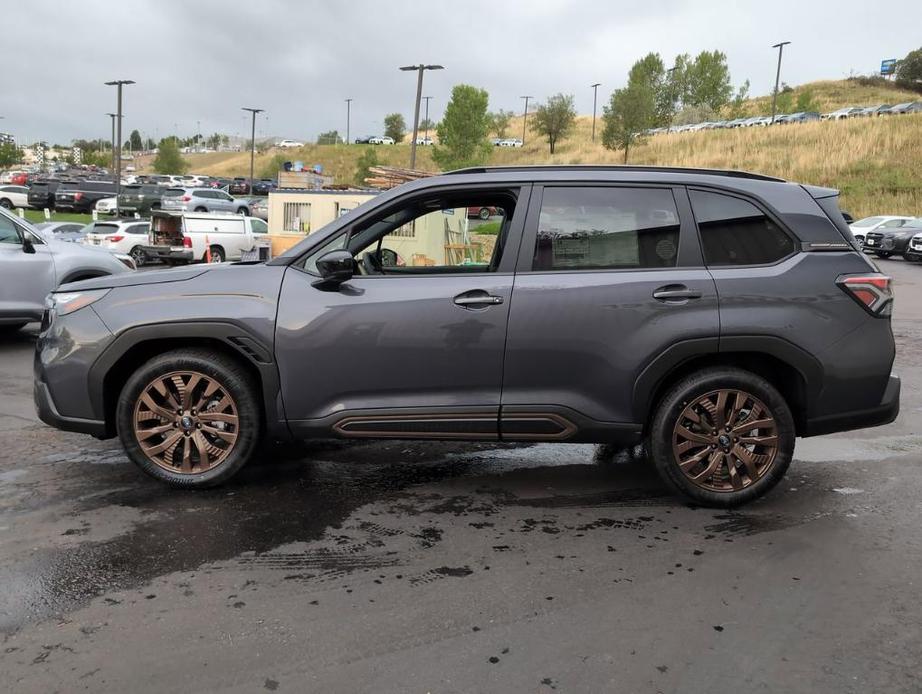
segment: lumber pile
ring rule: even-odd
[[[370,177],[365,178],[365,182],[372,187],[384,189],[388,189],[407,182],[435,175],[433,173],[411,169],[387,166],[376,166],[369,168]]]

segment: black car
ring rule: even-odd
[[[262,179],[254,182],[252,194],[255,195],[268,195],[269,193],[277,188],[276,182],[270,179]]]
[[[130,214],[137,213],[142,216],[149,216],[152,209],[160,209],[162,196],[164,192],[164,187],[154,184],[136,184],[123,186],[119,201],[119,209],[124,214]]]
[[[79,181],[77,182],[64,182],[60,185],[55,193],[55,207],[57,211],[91,212],[99,200],[114,197],[116,193],[116,186],[114,182],[108,181]]]
[[[250,187],[248,179],[241,177],[235,177],[230,183],[228,189],[229,194],[234,195],[244,195],[249,194]]]
[[[857,250],[832,190],[743,172],[651,167],[554,167],[470,168],[403,184],[331,223],[267,263],[223,263],[162,273],[125,274],[71,283],[48,298],[34,362],[34,395],[40,419],[59,428],[121,439],[129,458],[149,475],[180,488],[210,487],[228,480],[258,453],[261,438],[428,439],[646,445],[650,462],[670,487],[697,503],[730,508],[757,498],[779,483],[792,460],[796,438],[890,423],[899,412],[900,380],[891,371],[896,350],[891,325],[891,281]],[[500,211],[496,244],[486,255],[467,244],[444,244],[467,230],[466,210],[476,207]],[[843,481],[865,473],[849,468]]]
[[[31,184],[27,198],[29,207],[33,209],[55,209],[55,193],[62,182],[58,180],[48,180],[44,181],[38,181]]]
[[[890,229],[879,228],[866,234],[863,247],[864,253],[874,255],[879,258],[888,258],[894,255],[901,255],[906,256],[910,243],[914,236],[922,232],[922,217],[908,222],[903,226]]]
[[[370,140],[372,139],[372,136],[366,136],[362,137],[359,137],[354,140],[355,145],[356,144],[370,144]]]

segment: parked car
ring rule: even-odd
[[[165,210],[197,212],[226,212],[244,215],[249,215],[249,207],[245,200],[235,198],[221,190],[208,188],[168,188],[161,198],[161,209]]]
[[[783,124],[800,123],[817,120],[820,120],[820,114],[816,112],[797,112],[783,117],[779,122]]]
[[[261,219],[236,215],[177,213],[162,210],[152,214],[151,225],[146,245],[142,249],[147,258],[161,260],[168,264],[182,264],[200,261],[218,263],[228,260],[240,260],[242,255],[265,243],[265,236],[268,232],[268,225]]]
[[[122,274],[135,267],[128,256],[120,256],[49,238],[29,223],[2,209],[0,213],[0,276],[3,280],[0,284],[0,332],[16,331],[27,323],[42,319],[46,296],[63,284],[89,278]],[[63,301],[62,311],[79,306],[66,294],[59,294]]]
[[[858,112],[852,113],[850,117],[875,117],[881,115],[882,112],[891,108],[892,104],[881,104],[876,106],[870,106],[862,108]]]
[[[903,226],[914,218],[906,216],[880,215],[878,216],[867,217],[849,224],[850,228],[855,239],[860,245],[864,245],[865,237],[867,233],[881,229],[885,229],[898,228]]]
[[[911,239],[907,248],[903,255],[904,259],[910,262],[922,262],[922,228],[917,227],[914,232],[916,232]]]
[[[432,146],[434,143],[432,139],[427,137],[417,137],[416,142],[415,140],[417,146]]]
[[[47,239],[68,242],[79,242],[85,235],[87,231],[92,225],[85,225],[80,223],[70,222],[43,222],[35,225],[35,228],[41,232],[42,236]]]
[[[820,117],[824,120],[842,120],[848,118],[857,112],[861,111],[861,107],[844,107],[823,115]]]
[[[15,208],[26,208],[29,206],[28,195],[29,190],[26,186],[12,185],[0,186],[0,207],[8,210]]]
[[[734,507],[765,494],[782,479],[793,457],[795,438],[890,423],[899,413],[900,380],[892,372],[895,348],[890,321],[891,281],[853,246],[850,233],[838,209],[836,191],[740,172],[654,168],[480,167],[399,185],[333,222],[268,263],[234,264],[81,282],[51,296],[47,322],[36,343],[35,399],[41,420],[59,428],[120,439],[128,455],[145,473],[180,488],[211,487],[232,478],[254,455],[261,437],[428,438],[645,444],[664,483],[698,504]],[[499,241],[486,259],[457,243],[446,252],[445,239],[463,235],[465,208],[495,206],[505,211]]]
[[[369,138],[368,144],[379,145],[394,145],[395,143],[394,139],[390,137],[386,136],[374,136]]]
[[[884,228],[880,227],[876,230],[866,234],[862,249],[865,253],[874,255],[879,258],[885,259],[895,255],[904,255],[912,238],[922,230],[922,218],[915,218],[896,228]]]
[[[895,105],[885,111],[881,111],[882,115],[901,115],[911,113],[917,113],[922,112],[922,101],[918,102],[907,102]]]
[[[142,216],[149,216],[152,210],[161,208],[161,201],[164,191],[160,185],[147,183],[123,186],[119,201],[119,207],[122,213],[131,215],[136,213]]]
[[[252,193],[253,195],[264,196],[270,194],[268,193],[277,188],[277,183],[271,179],[261,179],[257,181],[254,181]]]
[[[303,142],[287,139],[282,139],[276,146],[280,148],[299,148],[305,146]]]
[[[268,221],[268,198],[264,197],[257,198],[251,198],[248,202],[250,213],[251,216],[265,221]]]
[[[112,197],[108,198],[104,198],[97,201],[94,208],[98,214],[115,215],[117,211],[116,197]]]
[[[508,138],[500,141],[498,146],[503,147],[510,147],[516,148],[524,146],[522,140],[515,138]]]
[[[51,179],[49,180],[33,182],[30,186],[27,198],[28,206],[34,209],[54,209],[54,194],[62,181]]]
[[[235,177],[230,183],[228,187],[228,193],[231,195],[245,195],[250,194],[250,185],[248,179],[240,177]]]
[[[128,255],[132,258],[136,266],[142,266],[147,259],[142,249],[148,242],[148,235],[150,228],[150,222],[133,219],[116,219],[118,220],[97,221],[87,226],[85,235],[81,243],[86,246],[98,247],[108,251]]]
[[[104,198],[114,197],[115,193],[115,183],[107,181],[81,181],[71,182],[61,182],[55,193],[55,207],[56,211],[89,212],[94,209],[96,202]]]
[[[362,136],[364,137],[359,137],[354,140],[354,144],[372,144],[371,141],[373,138],[373,136]]]
[[[486,206],[475,206],[467,208],[467,216],[470,218],[478,218],[482,220],[486,220],[493,216],[499,215],[499,211],[496,207]]]

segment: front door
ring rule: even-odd
[[[519,258],[507,339],[502,404],[502,437],[512,439],[562,439],[615,440],[622,434],[637,435],[641,421],[637,406],[657,383],[655,368],[665,360],[678,361],[690,351],[716,352],[719,332],[717,297],[714,282],[703,265],[686,192],[681,187],[584,184],[549,186],[534,191]]]
[[[25,320],[39,320],[42,314],[46,295],[55,288],[55,269],[52,254],[42,239],[26,230],[4,215],[0,214],[0,322],[13,322]],[[27,237],[31,240],[34,253],[25,253],[23,241]]]
[[[294,432],[306,436],[330,433],[352,437],[496,438],[506,329],[512,292],[514,256],[502,249],[513,248],[525,209],[517,204],[522,190],[455,192],[444,197],[406,200],[356,224],[286,271],[279,302],[276,347],[285,411]],[[317,288],[316,259],[333,248],[349,248],[357,262],[357,275],[334,290]],[[488,220],[468,217],[469,206],[489,204],[493,214]]]

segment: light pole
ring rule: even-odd
[[[120,205],[119,201],[121,189],[121,161],[122,129],[122,90],[124,85],[136,84],[131,80],[115,80],[104,83],[107,86],[117,86],[117,112],[116,116],[117,120],[116,130],[115,169],[116,199],[116,216],[120,216]]]
[[[772,111],[771,124],[774,124],[776,113],[776,103],[779,86],[781,62],[782,59],[783,47],[791,43],[790,41],[785,41],[771,46],[774,48],[778,48],[778,58],[776,74],[776,79],[772,102]]]
[[[595,140],[596,115],[597,109],[597,90],[601,83],[595,83],[590,85],[593,90],[593,109],[592,122],[591,141],[594,142]]]
[[[445,68],[440,65],[434,65],[418,64],[420,65],[403,66],[399,68],[402,71],[418,71],[417,89],[415,103],[413,131],[411,143],[411,151],[409,168],[414,169],[416,160],[416,141],[418,133],[420,106],[422,94],[423,74],[426,70],[440,70]]]
[[[115,169],[115,120],[118,114],[112,113],[106,113],[110,117],[111,123],[111,138],[110,142],[111,154],[111,168],[114,173]]]
[[[351,103],[353,100],[353,98],[346,98],[345,101],[347,105],[347,123],[346,138],[345,143],[348,145],[350,142],[350,131],[351,109]]]
[[[265,111],[262,109],[246,107],[242,107],[242,110],[252,113],[251,136],[251,150],[250,173],[248,189],[248,194],[252,195],[255,164],[255,119],[257,114]]]
[[[527,124],[528,106],[529,100],[535,97],[530,95],[525,96],[519,97],[524,100],[523,131],[522,140],[523,147],[525,143],[526,128]]]
[[[678,66],[674,66],[666,70],[669,82],[669,94],[670,100],[669,109],[669,121],[667,124],[667,134],[671,132],[671,125],[674,115],[674,111],[676,99],[675,90],[675,82],[674,73],[678,70]]]
[[[428,140],[429,114],[429,101],[433,98],[430,96],[426,96],[422,98],[425,100],[425,116],[424,121],[425,125],[424,132],[424,140]]]

